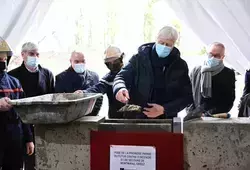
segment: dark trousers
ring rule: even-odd
[[[35,150],[33,154],[34,155],[28,156],[29,155],[25,156],[24,160],[25,164],[25,170],[33,170],[37,169],[34,167],[36,166],[35,161],[36,163],[35,156]],[[35,144],[34,129],[34,125],[29,126],[31,127],[31,132],[32,130],[34,144]]]
[[[0,146],[0,170],[2,167],[2,170],[19,170],[22,168],[23,168],[24,148],[23,139],[22,135],[20,134],[20,130],[18,125],[11,125],[8,127],[0,130],[1,135]]]

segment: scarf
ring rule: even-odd
[[[211,98],[212,96],[212,76],[214,76],[218,74],[224,69],[224,65],[222,61],[216,66],[210,67],[205,61],[204,65],[201,68],[201,72],[200,89],[199,87],[202,96],[205,98]]]

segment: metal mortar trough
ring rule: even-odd
[[[91,113],[97,98],[101,97],[103,94],[83,93],[85,94],[63,93],[57,93],[55,94],[50,94],[33,97],[26,98],[15,100],[11,100],[10,102],[13,106],[16,111],[20,116],[23,122],[31,124],[46,124],[63,123],[67,123],[71,122]]]

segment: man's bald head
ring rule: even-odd
[[[73,68],[75,64],[77,64],[84,63],[85,65],[85,58],[83,53],[82,52],[78,52],[74,51],[75,52],[72,52],[70,60],[71,64],[71,65]]]

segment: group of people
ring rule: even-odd
[[[142,112],[136,112],[131,118],[158,119],[172,118],[177,116],[178,112],[186,108],[188,113],[192,112],[198,109],[206,116],[218,113],[226,113],[230,111],[233,105],[235,97],[235,75],[234,71],[224,66],[223,62],[225,55],[225,48],[223,44],[217,42],[210,45],[207,52],[207,59],[199,66],[194,68],[189,77],[189,72],[187,64],[181,57],[180,51],[174,46],[178,38],[178,33],[174,27],[166,26],[159,31],[155,42],[142,45],[138,49],[138,53],[133,56],[126,65],[123,64],[124,52],[115,46],[109,46],[105,51],[104,63],[110,71],[101,80],[95,72],[86,69],[86,62],[84,54],[78,51],[72,52],[70,59],[71,66],[66,70],[56,76],[54,82],[54,77],[51,71],[42,67],[39,63],[39,53],[38,46],[31,42],[25,43],[22,47],[21,53],[23,62],[21,66],[7,73],[7,67],[12,53],[8,45],[4,40],[0,40],[0,78],[1,76],[0,93],[1,97],[0,102],[0,133],[5,139],[0,141],[0,166],[4,170],[8,169],[19,170],[25,161],[25,170],[35,169],[35,164],[34,149],[34,126],[30,125],[24,124],[18,115],[9,103],[9,99],[17,99],[36,96],[51,93],[98,93],[107,94],[109,102],[109,108],[108,117],[117,119],[122,118],[126,118],[122,112],[117,112],[120,108],[129,103],[141,106],[143,108]],[[97,100],[91,115],[97,115],[101,107],[103,98],[102,97]],[[24,156],[23,151],[26,147],[26,154],[31,156]]]
[[[223,62],[225,55],[225,48],[223,44],[216,42],[211,44],[207,51],[207,59],[201,65],[194,68],[189,77],[189,72],[187,64],[180,56],[180,51],[175,47],[175,43],[178,38],[178,32],[172,27],[166,26],[159,31],[155,42],[142,45],[138,50],[138,53],[132,57],[127,65],[116,75],[113,86],[113,91],[117,100],[123,103],[130,103],[142,106],[144,108],[142,113],[137,113],[136,118],[172,118],[177,116],[178,113],[186,107],[187,113],[196,112],[197,110],[207,116],[218,113],[228,113],[232,108],[235,98],[235,75],[234,71],[224,66]]]
[[[104,78],[99,81],[99,75],[85,68],[86,63],[84,53],[76,51],[72,52],[70,59],[71,66],[61,73],[54,77],[51,71],[43,67],[39,63],[39,48],[35,43],[29,42],[23,44],[21,54],[23,61],[20,66],[8,72],[7,67],[12,56],[12,52],[9,46],[5,40],[0,39],[0,97],[0,135],[5,139],[0,141],[0,169],[5,170],[19,170],[24,166],[25,170],[35,170],[34,139],[34,125],[30,125],[24,124],[9,102],[12,99],[19,99],[27,97],[31,97],[53,93],[78,93],[80,89],[90,93],[107,93],[110,104],[109,118],[120,118],[122,117],[113,113],[123,104],[117,101],[113,98],[112,83],[116,75],[120,70],[123,65],[123,59],[124,53],[121,52],[119,48],[111,46],[105,51],[105,63],[110,71]],[[103,97],[97,98],[97,100],[92,111],[89,115],[97,116],[102,105]],[[23,152],[26,148],[26,153]]]

